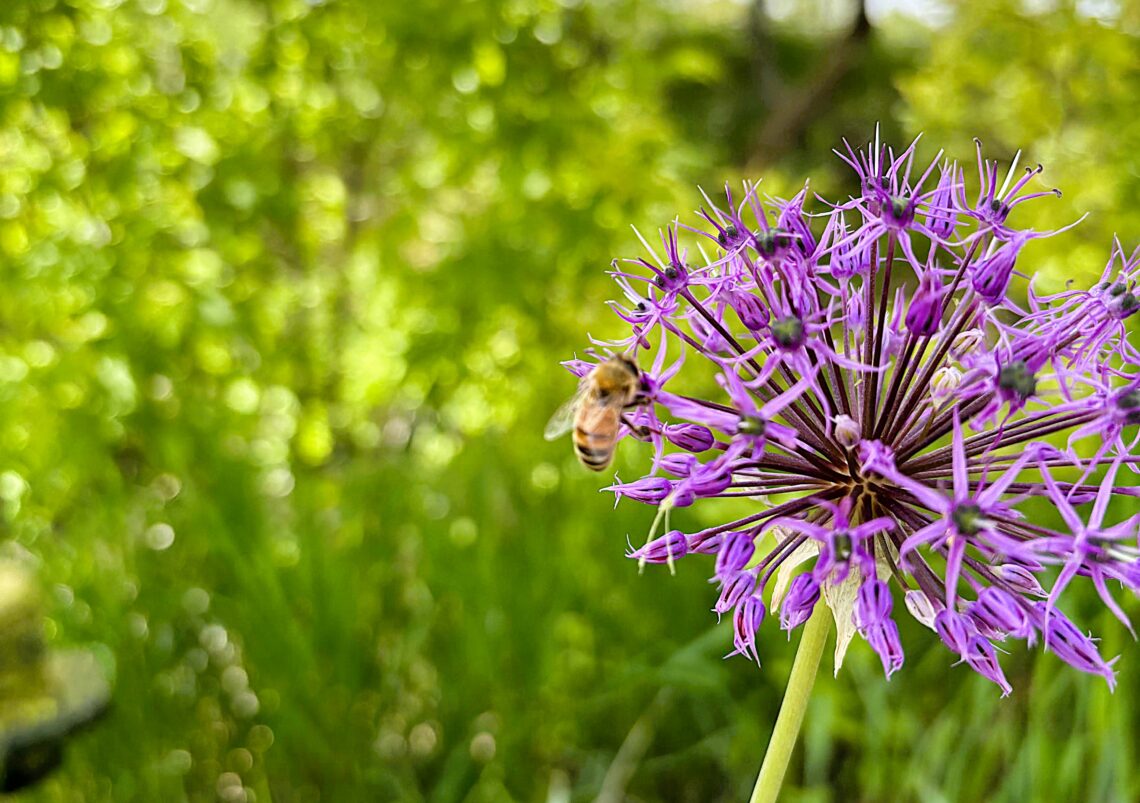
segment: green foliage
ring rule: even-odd
[[[982,138],[987,154],[1008,160],[1022,148],[1027,166],[1043,163],[1046,168],[1040,187],[1060,187],[1064,194],[1060,201],[1042,201],[1032,216],[1037,228],[1057,228],[1088,214],[1088,218],[1059,245],[1051,243],[1026,253],[1037,261],[1042,287],[1054,293],[1069,279],[1088,282],[1102,270],[1113,236],[1119,236],[1129,252],[1136,246],[1140,200],[1140,128],[1126,111],[1140,89],[1136,57],[1138,16],[1135,5],[1113,25],[1078,13],[1073,5],[1063,2],[1055,12],[1028,15],[1020,12],[1024,4],[1004,1],[977,4],[955,17],[949,35],[933,38],[926,63],[899,81],[907,107],[902,117],[911,132],[924,131],[932,141],[962,156],[972,152],[971,136]]]
[[[613,510],[574,462],[568,444],[540,444],[544,419],[574,385],[555,363],[610,326],[608,260],[637,251],[628,223],[648,231],[698,204],[697,183],[711,189],[768,155],[753,153],[758,129],[813,76],[832,44],[775,26],[758,41],[738,3],[598,2],[303,2],[299,0],[25,0],[0,6],[0,490],[4,552],[36,564],[52,599],[50,632],[57,643],[104,642],[116,655],[119,673],[116,706],[107,721],[72,745],[62,771],[23,799],[41,801],[590,800],[624,768],[636,800],[739,800],[747,794],[770,730],[793,647],[766,629],[763,671],[741,659],[723,662],[731,637],[708,613],[714,596],[696,565],[639,576],[621,552],[648,524],[644,509]],[[1068,194],[1040,217],[1039,227],[1094,213],[1081,232],[1036,249],[1055,278],[1100,262],[1112,232],[1137,232],[1134,34],[1060,11],[1028,19],[978,2],[938,33],[894,20],[877,29],[767,178],[771,193],[793,192],[805,174],[830,192],[847,180],[827,151],[843,135],[864,138],[878,118],[889,132],[923,130],[965,159],[977,132],[995,154],[1021,145]],[[950,662],[928,631],[903,628],[909,665],[887,685],[870,651],[854,647],[840,678],[823,680],[809,714],[802,761],[790,774],[788,800],[1135,799],[1133,646],[1100,621],[1125,670],[1117,696],[1046,657],[1011,655],[1012,700]],[[757,87],[775,71],[784,76],[778,100]],[[643,456],[632,446],[616,462],[626,476]],[[635,731],[647,737],[640,750],[619,750]]]

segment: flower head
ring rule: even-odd
[[[1140,440],[1140,354],[1127,342],[1124,321],[1140,310],[1140,251],[1126,257],[1118,243],[1097,285],[1043,296],[1029,288],[1027,310],[1009,297],[1028,240],[1052,234],[1013,229],[1011,210],[1050,191],[1030,191],[1039,168],[998,185],[997,165],[978,156],[978,200],[967,202],[962,168],[939,157],[914,170],[916,142],[897,154],[876,138],[870,149],[840,154],[858,174],[859,194],[809,215],[806,188],[789,201],[764,202],[750,183],[739,202],[728,192],[723,211],[706,196],[703,228],[671,227],[662,237],[664,256],[626,262],[636,267],[615,273],[623,300],[612,305],[631,334],[603,345],[624,348],[644,366],[644,407],[630,412],[618,437],[638,437],[652,446],[653,460],[645,477],[611,486],[616,495],[659,508],[657,518],[714,496],[756,499],[753,512],[693,534],[670,528],[628,553],[645,565],[711,555],[718,616],[732,611],[734,652],[759,660],[759,631],[768,617],[790,632],[807,620],[822,597],[846,615],[839,628],[859,633],[877,653],[888,677],[904,664],[896,617],[904,610],[934,631],[958,660],[1009,693],[996,644],[1018,638],[1113,683],[1112,662],[1101,657],[1094,640],[1062,613],[1063,592],[1075,582],[1090,581],[1107,608],[1128,624],[1113,589],[1140,590],[1140,514],[1112,517],[1111,501],[1139,494],[1118,481],[1140,462],[1132,453]],[[1057,525],[1027,518],[1021,507],[1030,497],[1045,497],[1060,514]],[[677,238],[682,229],[702,236],[702,264],[689,261]],[[720,388],[707,399],[673,388],[683,372],[687,387]],[[569,363],[580,377],[590,364]],[[1092,458],[1079,453],[1092,440]]]

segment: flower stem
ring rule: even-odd
[[[779,795],[789,760],[794,749],[817,673],[822,653],[830,631],[831,614],[827,604],[819,601],[804,629],[769,745],[762,764],[757,781],[749,803],[775,803]]]

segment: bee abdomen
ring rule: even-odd
[[[575,442],[575,447],[578,458],[586,467],[596,471],[600,471],[607,467],[612,460],[613,452],[613,448],[593,448],[582,443]]]
[[[579,424],[575,429],[575,435],[574,444],[576,453],[580,461],[589,468],[596,471],[602,470],[611,462],[613,454],[613,439],[602,433],[591,432]]]

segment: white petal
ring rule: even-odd
[[[836,642],[834,658],[834,672],[837,677],[844,659],[845,654],[856,631],[853,614],[853,610],[859,587],[863,581],[863,575],[856,566],[852,566],[843,582],[837,584],[825,583],[822,589],[823,599],[831,609],[836,623]]]

